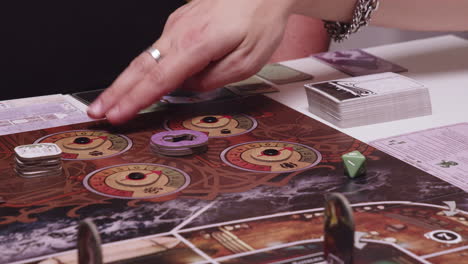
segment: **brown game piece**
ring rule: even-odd
[[[78,251],[78,260],[79,264],[103,264],[103,259],[101,245],[101,239],[97,228],[91,219],[86,219],[79,223],[78,232],[78,239],[77,243]]]
[[[324,217],[324,254],[328,264],[332,264],[336,263],[353,264],[354,237],[355,233],[354,221],[352,208],[350,206],[348,201],[342,194],[336,193],[332,193],[326,196],[326,201]]]

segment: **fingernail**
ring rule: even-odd
[[[104,114],[102,110],[102,105],[99,100],[95,100],[88,108],[87,113],[92,116],[102,116]]]

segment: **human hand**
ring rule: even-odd
[[[256,73],[266,63],[281,41],[286,23],[295,1],[277,0],[238,0],[234,1],[218,0],[195,0],[175,11],[168,19],[161,37],[153,46],[161,52],[163,58],[157,62],[148,53],[144,52],[134,59],[124,72],[91,105],[87,111],[90,116],[96,118],[107,118],[109,122],[116,124],[124,123],[133,117],[142,109],[150,105],[172,90],[182,85],[191,89],[203,91],[220,87],[226,84],[242,80]]]

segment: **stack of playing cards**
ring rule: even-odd
[[[428,115],[432,113],[430,98],[429,93],[427,88],[413,80],[398,74],[392,73],[377,74],[318,83],[309,84],[305,85],[309,104],[309,110],[318,116],[340,127],[344,128],[371,124]]]
[[[303,72],[299,71],[278,63],[265,65],[257,74],[245,80],[227,85],[226,88],[235,94],[240,96],[244,96],[267,93],[278,92],[279,90],[277,85],[282,85],[297,82],[305,81],[309,80],[313,78],[313,76]]]
[[[15,170],[17,174],[23,177],[57,176],[61,176],[62,172],[61,149],[56,144],[50,143],[39,143],[41,144],[36,144],[17,146],[14,150],[16,155],[15,160]]]
[[[259,94],[267,93],[278,92],[279,90],[275,85],[268,83],[261,79],[255,76],[253,76],[245,80],[227,85],[226,88],[235,94],[241,96],[245,96]]]
[[[183,156],[202,153],[206,151],[208,147],[208,137],[205,133],[197,131],[191,130],[177,130],[173,131],[168,131],[154,134],[151,138],[150,147],[152,151],[158,154],[169,156]]]
[[[309,80],[313,78],[313,76],[308,74],[286,66],[278,63],[274,63],[272,64],[268,64],[263,67],[256,75],[277,85],[280,85]]]

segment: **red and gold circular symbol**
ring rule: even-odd
[[[167,130],[184,130],[188,129],[207,133],[209,137],[216,138],[226,137],[239,135],[247,133],[251,131],[257,127],[257,121],[251,117],[246,115],[237,114],[235,115],[206,115],[198,116],[186,119],[172,120],[168,120],[164,123]]]
[[[62,149],[62,158],[70,160],[88,160],[111,157],[122,153],[131,148],[132,144],[131,140],[127,137],[119,134],[114,134],[104,131],[82,130],[75,130],[71,131],[66,131],[48,135],[37,140],[35,143],[55,143]]]
[[[275,173],[279,173],[292,172],[306,169],[314,166],[320,162],[321,158],[321,154],[316,150],[308,146],[302,144],[282,141],[254,141],[235,145],[224,150],[221,154],[221,158],[226,164],[239,169],[252,172]]]
[[[83,182],[84,186],[89,190],[95,193],[108,197],[124,199],[152,199],[176,193],[182,190],[189,185],[190,179],[188,175],[182,171],[172,167],[156,164],[137,163],[133,164],[127,164],[108,167],[95,171],[87,175]]]

